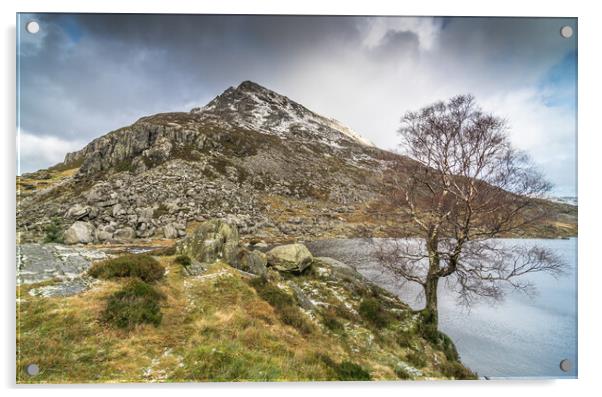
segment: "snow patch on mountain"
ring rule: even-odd
[[[371,142],[337,120],[319,115],[286,97],[250,81],[245,81],[235,88],[230,88],[203,107],[191,109],[191,113],[197,113],[202,119],[218,119],[230,125],[252,130],[286,139],[292,137],[305,140],[312,140],[336,147],[340,147],[344,142],[350,142],[367,146],[374,146]]]

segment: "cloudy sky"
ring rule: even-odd
[[[399,139],[396,133],[402,113],[457,94],[473,93],[483,108],[508,119],[511,136],[516,146],[529,152],[537,164],[554,184],[556,195],[576,195],[576,82],[577,48],[576,34],[567,40],[559,34],[561,26],[570,25],[576,30],[576,19],[529,18],[329,17],[235,16],[56,14],[21,14],[18,24],[20,171],[25,172],[47,167],[62,160],[66,152],[77,150],[94,138],[133,122],[142,116],[167,111],[184,111],[206,103],[226,89],[245,80],[252,80],[289,97],[317,112],[340,120],[382,148],[395,149]],[[25,32],[25,22],[38,20],[42,29],[35,35]]]

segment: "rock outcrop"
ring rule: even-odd
[[[85,274],[93,261],[107,259],[107,254],[98,250],[92,250],[81,247],[70,247],[54,244],[21,244],[17,251],[17,285],[27,285],[48,282],[52,280],[57,281],[50,285],[43,285],[29,291],[29,295],[37,295],[49,297],[54,296],[68,296],[82,292],[89,288],[92,282]]]
[[[68,244],[89,243],[94,241],[95,235],[95,229],[93,225],[87,222],[77,221],[68,228],[64,234],[64,242]]]
[[[260,251],[254,251],[246,249],[240,249],[234,266],[244,271],[258,275],[262,276],[267,273],[267,255]]]
[[[298,244],[291,244],[279,246],[272,249],[267,253],[268,264],[276,270],[286,272],[301,272],[311,265],[312,255],[305,245],[297,243]]]
[[[239,235],[236,227],[221,220],[210,220],[199,225],[192,235],[179,242],[176,249],[177,253],[181,255],[185,255],[202,263],[212,263],[218,260],[222,260],[228,263],[236,263],[239,247]]]

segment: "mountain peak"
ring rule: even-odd
[[[203,107],[191,109],[191,113],[199,114],[204,119],[217,119],[221,122],[229,125],[257,131],[265,134],[278,136],[283,139],[292,138],[310,140],[335,146],[347,143],[353,143],[368,146],[373,146],[373,144],[348,127],[336,120],[318,114],[287,97],[251,81],[247,80],[240,83],[236,88],[231,87],[215,98]]]
[[[269,91],[268,89],[254,82],[249,80],[245,80],[238,85],[237,90],[248,91],[260,91],[264,90],[265,91]]]

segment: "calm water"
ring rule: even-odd
[[[577,289],[576,285],[577,255],[577,238],[567,240],[500,240],[507,243],[537,244],[553,249],[569,263],[567,274],[557,279],[547,274],[533,274],[528,277],[534,282],[539,293],[532,298],[516,292],[507,295],[506,300],[493,306],[483,303],[473,306],[469,312],[457,306],[454,294],[446,289],[444,283],[440,283],[440,328],[454,340],[464,364],[483,376],[492,377],[532,378],[537,377],[577,377]],[[370,280],[389,290],[416,309],[423,308],[423,303],[415,298],[419,290],[408,283],[403,286],[379,266],[371,256],[372,246],[369,241],[360,239],[345,240],[328,240],[312,242],[307,245],[315,256],[329,256],[354,266],[361,273]],[[573,366],[567,374],[559,369],[559,364],[562,359],[569,359]]]

